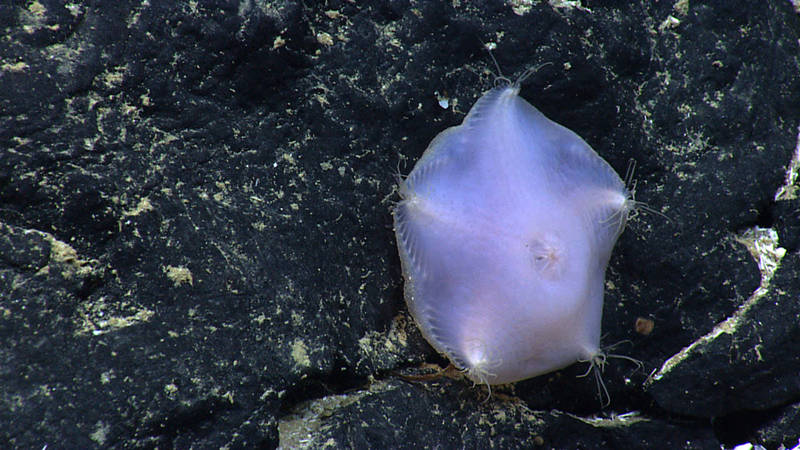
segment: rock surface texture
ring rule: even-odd
[[[800,163],[800,16],[790,0],[697,3],[684,1],[330,2],[68,2],[41,0],[0,4],[0,446],[22,448],[161,447],[387,447],[716,448],[750,442],[771,447],[797,445],[800,416],[800,187],[796,178]],[[462,121],[467,110],[494,83],[493,65],[483,45],[490,45],[505,75],[547,62],[522,86],[521,95],[549,118],[577,132],[620,174],[635,159],[636,198],[670,218],[641,213],[619,239],[606,275],[602,344],[631,341],[613,350],[643,361],[644,371],[622,361],[609,361],[604,374],[612,405],[601,409],[595,386],[580,363],[551,374],[487,391],[461,378],[409,383],[397,373],[417,373],[444,360],[426,343],[407,312],[390,210],[397,199],[395,173],[407,173],[437,133]]]

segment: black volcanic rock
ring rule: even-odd
[[[790,164],[795,157],[800,121],[800,18],[789,1],[667,2],[560,1],[360,2],[66,2],[43,0],[0,4],[0,400],[0,442],[11,448],[168,447],[275,447],[282,444],[370,447],[506,447],[539,445],[545,448],[717,448],[745,442],[790,445],[800,393],[798,370],[798,208]],[[619,239],[607,276],[602,342],[632,341],[613,350],[644,361],[645,370],[611,359],[604,376],[613,403],[603,410],[594,383],[581,365],[492,391],[447,378],[423,384],[406,382],[397,372],[417,372],[424,363],[442,363],[407,316],[390,212],[398,170],[405,174],[437,133],[460,122],[474,101],[495,82],[494,66],[482,44],[489,44],[505,76],[545,63],[522,87],[521,95],[550,118],[577,132],[621,174],[634,159],[637,199],[670,219],[642,212]],[[652,333],[636,333],[638,318],[653,320]]]

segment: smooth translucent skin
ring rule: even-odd
[[[492,89],[479,99],[460,126],[450,128],[437,135],[400,188],[402,200],[394,210],[395,228],[405,281],[405,297],[411,312],[427,340],[476,382],[495,384],[514,382],[561,368],[580,360],[589,360],[598,354],[602,313],[604,273],[615,242],[630,209],[629,194],[617,173],[575,133],[553,122],[519,96],[519,87],[514,85]]]

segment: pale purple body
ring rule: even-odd
[[[404,276],[406,303],[427,340],[476,382],[495,384],[513,382],[562,368],[579,360],[591,360],[599,351],[605,268],[631,205],[629,194],[617,173],[575,133],[553,122],[519,96],[519,86],[513,85],[490,90],[475,104],[461,125],[445,130],[434,139],[400,188],[402,200],[394,210],[395,227]]]

